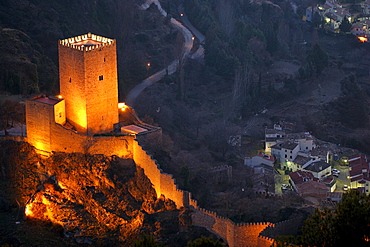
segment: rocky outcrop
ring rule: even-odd
[[[89,155],[78,153],[67,154],[63,153],[55,153],[46,160],[40,159],[29,144],[10,141],[5,141],[0,143],[3,151],[0,156],[2,166],[3,176],[9,183],[7,190],[2,192],[0,196],[8,197],[16,206],[16,202],[25,206],[25,215],[28,220],[51,222],[62,227],[65,236],[70,237],[81,243],[88,243],[100,245],[108,239],[123,243],[129,242],[141,232],[144,220],[150,214],[167,211],[175,211],[176,205],[171,201],[163,197],[158,199],[150,181],[144,174],[143,169],[135,165],[134,161],[121,159],[115,156],[109,157],[101,155]]]

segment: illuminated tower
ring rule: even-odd
[[[118,102],[118,90],[116,48],[116,40],[107,38],[88,33],[88,34],[77,36],[59,41],[58,47],[59,53],[59,67],[60,89],[61,96],[65,99],[66,119],[75,127],[78,132],[90,135],[98,133],[108,132],[113,130],[113,124],[118,123],[118,112],[117,108]]]

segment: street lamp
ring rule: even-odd
[[[151,64],[149,61],[147,64],[147,76],[149,76],[149,72]]]

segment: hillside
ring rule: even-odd
[[[2,151],[0,157],[2,174],[1,178],[0,207],[1,205],[0,243],[10,243],[16,241],[23,246],[47,245],[62,246],[72,246],[83,243],[98,246],[114,245],[119,246],[127,246],[140,239],[142,234],[154,234],[159,241],[176,246],[184,246],[187,242],[195,239],[203,235],[210,235],[205,229],[191,227],[191,219],[187,210],[177,210],[173,202],[164,198],[158,198],[149,180],[144,174],[143,170],[135,165],[132,160],[125,160],[114,157],[105,157],[101,155],[75,154],[56,153],[46,160],[40,159],[33,149],[29,144],[10,141],[2,141],[0,145]],[[177,244],[172,243],[174,237]],[[25,212],[26,222],[22,213]],[[24,211],[23,205],[27,205]]]
[[[6,0],[0,2],[0,58],[1,62],[0,83],[0,92],[25,95],[36,93],[58,94],[58,74],[57,70],[58,62],[57,40],[90,32],[112,38],[117,39],[117,55],[119,67],[120,95],[121,101],[126,91],[136,83],[146,77],[148,72],[146,66],[147,62],[151,62],[151,73],[163,68],[165,64],[172,60],[177,50],[176,43],[178,32],[169,26],[164,17],[151,8],[147,11],[140,11],[138,7],[142,1],[119,0],[105,1],[101,0],[92,2],[83,0],[75,1],[16,1]]]

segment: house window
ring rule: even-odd
[[[285,158],[287,158],[287,155],[285,153]]]
[[[289,152],[292,153],[292,151]]]
[[[290,156],[290,159],[292,159],[292,156]]]
[[[103,80],[103,75],[99,75],[99,81]]]

